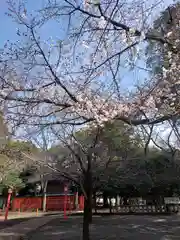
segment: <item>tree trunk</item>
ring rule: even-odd
[[[103,206],[104,208],[108,208],[109,206],[108,202],[108,198],[106,194],[106,193],[103,192]]]
[[[92,170],[91,163],[92,165],[92,160],[90,156],[88,156],[88,166],[87,170],[84,175],[84,189],[86,194],[85,199],[84,208],[83,225],[83,240],[90,240],[89,226],[92,221],[92,192],[93,194],[92,187]]]
[[[90,240],[89,226],[90,224],[90,207],[88,199],[85,199],[84,208],[83,224],[83,240]]]
[[[126,205],[124,206],[128,205],[128,199],[125,195],[125,197],[123,197],[123,205]]]
[[[111,215],[112,212],[112,198],[110,196],[109,201],[109,209]]]
[[[46,212],[46,205],[47,193],[46,195],[47,185],[48,181],[45,181],[43,188],[43,207],[42,205],[43,212]]]
[[[116,197],[116,209],[117,213],[120,205],[120,198],[118,194]]]
[[[85,203],[86,203],[84,207],[84,211],[86,206],[86,210],[88,213],[89,223],[92,223],[92,196],[93,198],[92,189],[92,181],[89,181],[90,178],[91,180],[91,176],[87,176],[89,175],[91,175],[91,173],[87,173],[87,175],[85,190],[86,194]]]
[[[78,192],[77,190],[75,197],[75,209],[78,210],[79,208],[79,203],[78,205],[79,201],[78,202],[79,198]]]
[[[93,206],[94,204],[95,213],[97,213],[97,209],[96,196],[96,191],[93,195],[93,204],[94,202]]]

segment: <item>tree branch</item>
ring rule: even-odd
[[[32,27],[30,28],[32,36],[42,56],[50,71],[55,80],[68,95],[74,102],[78,102],[76,98],[66,87],[60,80],[57,76],[53,70],[53,69],[46,57],[44,52],[41,47],[35,36],[33,28]]]

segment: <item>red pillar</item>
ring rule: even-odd
[[[12,193],[12,191],[10,188],[8,191],[7,206],[6,204],[5,216],[4,220],[6,221],[8,219],[8,215],[10,204],[11,197]]]
[[[71,204],[72,203],[71,200],[71,196],[67,197],[70,199],[68,199],[69,205],[69,213],[71,214],[72,207]]]
[[[80,204],[79,208],[81,208],[78,210],[83,211],[84,209],[84,196],[80,196]]]
[[[75,199],[74,204],[75,202],[74,206],[76,211],[79,210],[79,204],[80,206],[79,202],[79,198],[78,191],[77,191],[74,197]]]
[[[65,184],[64,189],[64,219],[67,219],[67,196],[68,188]]]

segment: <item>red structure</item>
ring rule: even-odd
[[[12,210],[15,211],[21,210],[22,211],[30,211],[38,209],[42,209],[43,199],[42,197],[17,197],[13,199],[12,204]],[[64,195],[56,196],[58,195],[55,195],[51,196],[47,196],[46,205],[47,212],[48,211],[63,211],[64,209]],[[73,195],[67,195],[67,197],[66,210],[70,211],[75,210],[75,196]],[[81,212],[84,208],[84,196],[79,196],[79,209]]]
[[[84,196],[79,196],[79,200],[78,198],[79,202],[79,210],[82,211],[84,210]]]
[[[8,193],[7,204],[5,214],[5,219],[4,220],[6,221],[8,217],[8,215],[10,204],[12,192],[11,188],[10,190],[9,188]]]
[[[68,189],[68,188],[65,184],[64,189],[64,219],[67,219],[67,213],[66,215],[67,209],[68,198],[67,199],[68,195],[67,197]],[[71,198],[69,202],[70,202],[68,205],[71,205],[71,204]],[[72,208],[69,206],[69,210],[70,209]]]

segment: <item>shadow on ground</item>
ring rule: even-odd
[[[112,213],[108,212],[96,212],[98,213],[93,213],[94,216],[111,216],[115,215],[124,216],[128,215],[129,216],[168,216],[177,215],[177,213],[173,213],[163,212],[164,213],[160,212],[162,213],[149,212],[145,213],[141,212],[143,213],[139,212],[140,213],[123,212],[119,213],[121,212],[116,212]],[[83,213],[81,212],[75,212],[69,215],[76,216],[83,216]]]
[[[4,229],[8,227],[11,227],[15,225],[34,218],[36,217],[30,217],[28,218],[18,218],[10,220],[5,221],[1,220],[3,221],[0,221],[0,230]]]
[[[156,217],[158,216],[117,216],[94,216],[93,223],[90,228],[91,228],[91,239],[94,240],[132,240],[130,239],[137,240],[143,239],[150,240],[175,240],[180,239],[180,217],[177,215]],[[82,224],[82,216],[72,216],[65,220],[59,217],[53,220],[46,225],[41,228],[37,231],[30,235],[28,239],[35,240],[41,239],[46,240],[81,240]]]

